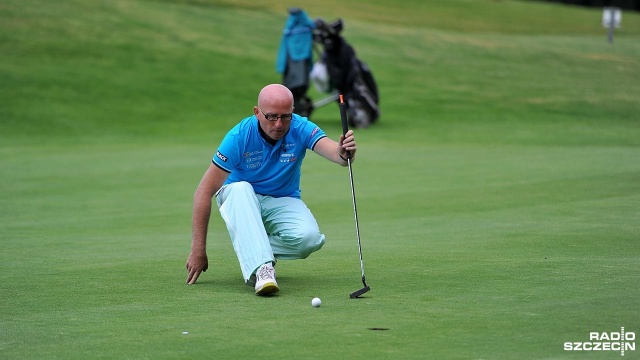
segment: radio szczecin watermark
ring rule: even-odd
[[[564,342],[564,351],[620,351],[622,357],[625,355],[625,351],[635,351],[635,332],[626,332],[623,326],[619,332],[589,332],[589,341],[581,342]]]

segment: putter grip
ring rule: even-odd
[[[343,95],[341,93],[339,96],[339,106],[341,119],[343,135],[346,135],[348,128],[347,115],[346,108],[346,104],[344,101]],[[347,151],[346,154],[348,159],[352,158],[351,157],[350,151]]]
[[[339,97],[340,101],[339,106],[341,118],[343,134],[345,136],[348,130],[347,115],[346,108],[346,104],[344,101],[342,93]]]

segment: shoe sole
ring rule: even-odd
[[[274,283],[270,282],[263,285],[260,289],[256,290],[256,295],[267,295],[275,293],[279,291],[279,289],[276,283]]]

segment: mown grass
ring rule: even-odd
[[[8,0],[0,5],[0,240],[0,358],[246,358],[264,356],[287,358],[394,358],[481,359],[619,358],[620,352],[564,352],[563,342],[588,340],[589,331],[619,331],[621,326],[637,333],[640,190],[638,102],[640,16],[626,12],[612,45],[600,23],[601,11],[526,1],[407,1],[393,5],[380,1],[313,1],[303,5],[312,17],[345,18],[345,35],[373,71],[381,91],[381,123],[357,133],[359,148],[354,173],[365,267],[372,290],[364,300],[348,300],[348,294],[361,286],[348,176],[345,170],[309,154],[303,169],[303,198],[315,215],[329,243],[306,261],[279,262],[277,275],[283,291],[276,298],[257,298],[243,283],[222,219],[213,211],[208,245],[210,268],[195,286],[185,286],[184,263],[189,250],[192,195],[223,134],[250,110],[262,85],[281,80],[275,72],[275,58],[289,3],[282,1],[147,0],[95,2],[75,1]],[[336,106],[319,108],[312,117],[334,139],[341,132]],[[309,306],[314,295],[324,300],[320,309]]]

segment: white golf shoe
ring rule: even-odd
[[[276,281],[275,276],[275,270],[271,263],[266,263],[259,267],[256,273],[256,278],[255,291],[256,295],[267,295],[275,293],[279,291],[279,288]]]

